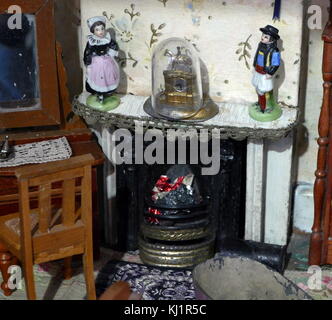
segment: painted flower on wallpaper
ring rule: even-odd
[[[128,18],[125,16],[120,19],[115,20],[114,25],[115,23],[116,28],[115,28],[119,37],[120,40],[125,43],[129,42],[134,39],[134,34],[133,30],[137,21],[137,19],[136,19],[131,23],[130,23]]]
[[[201,8],[202,4],[198,2],[195,2],[195,3],[191,0],[189,1],[187,0],[187,2],[185,6],[186,8],[187,9],[191,11],[191,18],[193,26],[199,27],[201,22],[202,17],[201,14]]]
[[[120,18],[116,19],[111,13],[109,16],[105,10],[103,14],[109,21],[112,27],[116,33],[120,49],[125,53],[125,57],[121,56],[120,55],[119,60],[121,66],[125,67],[128,61],[132,61],[132,67],[136,67],[139,61],[135,58],[135,54],[133,52],[138,40],[134,30],[135,30],[139,21],[138,17],[140,16],[140,12],[135,12],[135,5],[131,3],[131,9],[125,9],[124,11],[125,15]]]
[[[157,42],[158,42],[158,37],[162,36],[162,33],[160,32],[166,25],[165,23],[158,25],[158,28],[155,28],[154,24],[151,24],[150,27],[152,34],[150,40],[149,47],[152,48],[153,44]]]
[[[124,11],[124,13],[128,14],[130,16],[131,20],[132,21],[135,16],[139,17],[140,16],[140,12],[135,12],[135,6],[136,5],[132,4],[130,5],[131,9],[131,12],[130,10],[126,8]]]
[[[250,50],[251,52],[252,48],[249,42],[249,41],[252,36],[252,34],[243,42],[241,42],[237,45],[240,47],[236,50],[235,54],[239,55],[239,61],[244,61],[245,64],[248,70],[249,69],[250,71],[250,65],[248,61],[251,57]]]
[[[145,64],[145,69],[149,69],[151,64],[153,52],[155,46],[159,39],[159,38],[164,34],[160,31],[166,27],[166,23],[161,23],[157,28],[154,24],[150,24],[150,29],[151,35],[148,41],[145,41],[146,46],[148,51],[146,56],[143,59],[143,60]]]
[[[298,53],[296,53],[296,59],[293,64],[296,65],[301,61],[301,55]]]
[[[141,18],[141,13],[136,9],[134,4],[130,4],[130,8],[123,9],[124,14],[120,17],[116,17],[112,14],[108,14],[105,10],[102,14],[108,19],[111,26],[116,33],[116,36],[120,49],[124,54],[120,55],[119,60],[120,66],[125,67],[129,61],[130,62],[130,66],[134,68],[140,63],[144,63],[144,68],[149,70],[154,47],[163,35],[162,30],[166,27],[166,23],[161,23],[155,26],[153,23],[147,25]],[[146,51],[142,50],[142,43],[146,43]],[[140,48],[139,52],[136,48]]]
[[[128,16],[123,16],[119,19],[115,19],[114,15],[108,15],[106,11],[104,11],[103,14],[109,21],[112,27],[115,31],[117,33],[118,39],[125,43],[130,42],[134,37],[134,33],[133,31],[138,20],[139,19],[133,19],[133,15],[130,15],[130,20]],[[127,8],[125,11],[126,12]]]
[[[157,0],[162,3],[163,3],[164,7],[166,7],[166,5],[168,1],[169,0]]]

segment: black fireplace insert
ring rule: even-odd
[[[220,141],[220,170],[214,175],[203,175],[201,169],[208,166],[199,161],[195,164],[190,164],[190,141],[186,141],[186,151],[188,155],[187,165],[195,177],[200,187],[200,191],[206,210],[209,214],[215,232],[214,251],[219,251],[223,239],[228,238],[243,239],[245,226],[245,203],[246,169],[246,151],[247,141],[237,141],[230,139]],[[146,201],[151,195],[151,191],[158,178],[166,174],[177,163],[167,164],[135,164],[134,158],[131,164],[116,165],[116,186],[117,190],[116,205],[116,211],[112,213],[112,221],[113,230],[108,231],[116,235],[114,243],[103,243],[107,246],[120,251],[133,251],[138,249],[140,238],[140,230],[142,222],[146,216],[147,205]],[[148,147],[153,142],[144,142],[144,148]],[[212,144],[210,139],[208,143],[210,149]],[[204,223],[204,219],[199,219],[200,223]],[[165,163],[167,155],[165,150]],[[135,138],[133,133],[133,143]]]

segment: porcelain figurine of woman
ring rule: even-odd
[[[87,44],[84,53],[84,63],[86,66],[86,90],[91,94],[87,99],[87,105],[96,108],[108,111],[117,107],[120,103],[120,98],[114,94],[119,84],[120,78],[120,72],[119,67],[115,59],[118,55],[118,51],[119,49],[117,43],[111,38],[110,34],[106,29],[106,17],[99,16],[88,19],[87,23],[91,33],[88,37]]]
[[[275,74],[279,68],[281,63],[281,57],[280,52],[277,46],[277,42],[280,38],[278,29],[268,24],[265,28],[259,28],[262,33],[261,41],[258,46],[254,61],[254,71],[252,83],[255,88],[258,95],[258,102],[251,106],[249,112],[250,116],[257,121],[266,122],[272,121],[277,119],[282,115],[282,110],[275,100],[273,93],[274,85],[273,81]]]

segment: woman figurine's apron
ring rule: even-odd
[[[92,62],[87,68],[87,81],[91,88],[97,92],[106,93],[114,90],[118,87],[120,79],[120,72],[119,67],[117,63],[114,58],[108,55],[98,56],[97,55],[92,57]]]

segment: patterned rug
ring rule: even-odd
[[[128,282],[132,290],[142,295],[143,300],[195,300],[195,291],[194,289],[191,270],[184,270],[154,267],[132,262],[111,260],[104,266],[98,274],[96,281],[96,286],[97,296],[99,296],[110,286],[117,281],[121,280]],[[332,267],[328,268],[322,268],[322,290],[316,291],[310,290],[309,285],[309,280],[312,274],[305,272],[286,270],[284,276],[308,293],[314,300],[332,300],[332,292],[329,288],[328,284],[332,283]]]
[[[113,283],[120,280],[128,282],[132,290],[133,291],[141,294],[144,300],[195,300],[195,295],[191,271],[184,269],[174,269],[155,267],[134,263],[130,263],[119,261],[109,261],[102,269],[99,273],[96,280],[96,292],[98,297]]]

